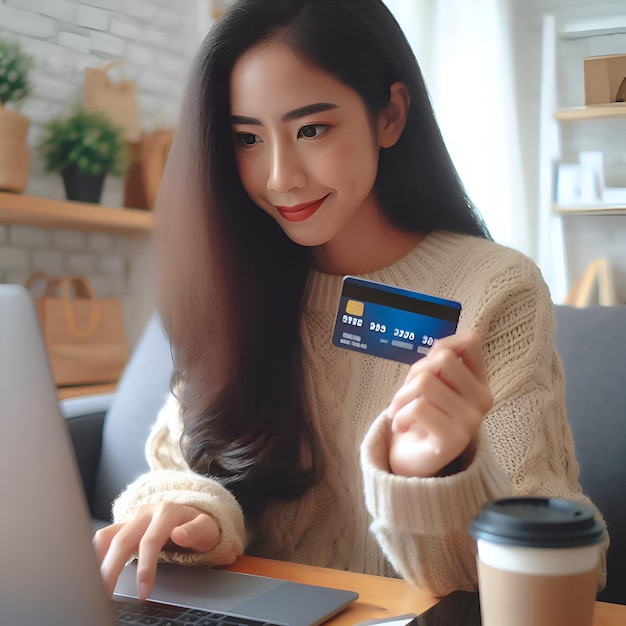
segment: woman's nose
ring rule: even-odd
[[[285,193],[296,188],[303,188],[307,182],[307,176],[300,157],[295,150],[285,146],[275,146],[272,152],[272,157],[267,185],[268,190],[280,193]]]

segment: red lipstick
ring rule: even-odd
[[[314,214],[321,206],[329,194],[317,200],[288,207],[280,206],[276,206],[276,208],[280,214],[286,221],[293,222],[298,222],[306,220]]]

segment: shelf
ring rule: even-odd
[[[621,34],[626,33],[626,15],[613,16],[603,16],[592,18],[573,20],[563,25],[560,29],[559,36],[564,39],[570,39],[597,36]]]
[[[86,385],[71,387],[57,387],[57,399],[60,400],[71,398],[116,392],[115,391],[117,387],[117,383],[110,383],[108,384]]]
[[[626,206],[610,205],[600,205],[573,207],[568,207],[553,205],[555,213],[563,215],[626,215]]]
[[[626,103],[609,103],[607,104],[567,108],[558,110],[554,113],[554,117],[558,120],[563,121],[574,121],[579,120],[626,117]]]
[[[55,200],[0,191],[0,225],[18,225],[48,228],[103,232],[136,237],[147,237],[151,234],[153,223],[153,215],[151,211],[123,208],[110,208],[95,204]]]

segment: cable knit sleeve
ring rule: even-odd
[[[438,478],[411,478],[390,474],[388,459],[391,435],[390,422],[383,413],[374,423],[362,445],[362,461],[364,476],[366,505],[373,519],[371,529],[392,565],[407,581],[440,597],[456,589],[474,590],[477,586],[474,545],[467,531],[470,522],[485,501],[512,494],[511,482],[495,460],[483,429],[479,434],[475,458],[465,471],[450,476]]]
[[[113,515],[115,523],[127,521],[138,507],[163,501],[182,504],[199,509],[215,519],[221,531],[220,542],[211,550],[205,553],[165,551],[161,553],[161,560],[192,565],[217,566],[231,564],[244,551],[246,544],[246,534],[243,513],[237,501],[229,491],[216,481],[193,472],[185,462],[179,444],[182,427],[178,401],[171,395],[165,406],[160,412],[146,444],[146,455],[152,471],[145,474],[129,485],[113,504]]]
[[[590,503],[580,490],[572,435],[566,418],[562,367],[554,346],[555,324],[553,306],[546,286],[538,270],[530,260],[517,254],[511,263],[486,276],[482,291],[473,284],[480,297],[464,306],[463,329],[475,328],[481,336],[490,386],[494,397],[494,406],[485,418],[479,432],[475,457],[467,469],[450,477],[410,478],[392,475],[389,470],[390,423],[383,412],[374,423],[362,443],[361,454],[366,504],[372,518],[371,529],[391,563],[406,580],[437,595],[444,595],[456,589],[477,589],[474,542],[467,531],[470,522],[485,501],[514,494],[532,494],[567,498]],[[604,586],[606,573],[603,553],[600,586]]]

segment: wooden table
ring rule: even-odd
[[[327,622],[330,626],[351,626],[364,620],[381,618],[408,613],[419,614],[437,602],[436,598],[423,591],[412,587],[402,580],[335,570],[299,564],[242,556],[232,565],[224,569],[294,581],[355,591],[359,593],[359,598],[355,603]],[[593,626],[626,626],[626,606],[596,602]]]

